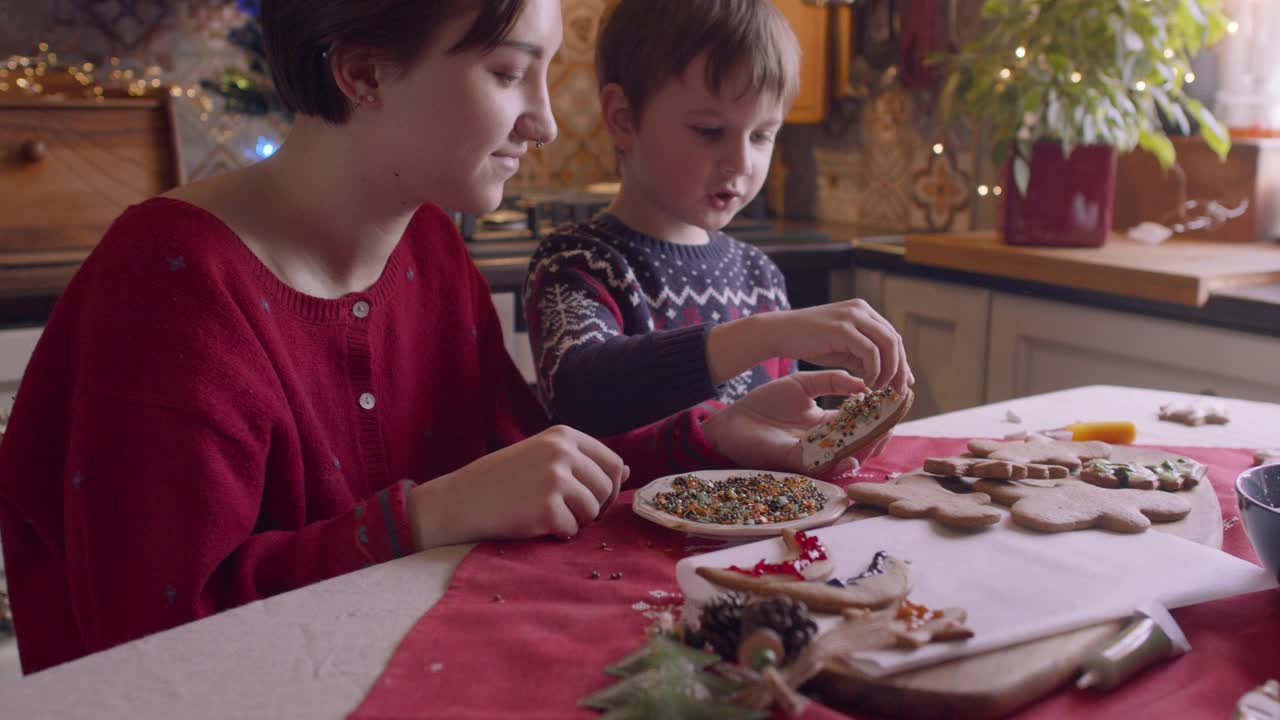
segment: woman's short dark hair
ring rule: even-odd
[[[329,50],[344,45],[357,45],[385,52],[392,61],[404,67],[411,65],[431,43],[434,34],[443,23],[461,14],[478,13],[468,33],[448,52],[458,52],[475,48],[491,50],[506,37],[523,7],[524,0],[262,0],[261,17],[265,49],[275,86],[285,107],[291,112],[320,117],[331,123],[342,124],[351,116],[351,103],[338,88],[326,57]]]

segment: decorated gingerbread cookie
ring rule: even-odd
[[[851,396],[845,401],[834,418],[813,429],[802,441],[802,457],[806,470],[822,472],[840,460],[853,454],[880,438],[904,417],[910,408],[914,397],[910,388],[901,394],[890,387],[880,390],[871,390]]]
[[[1142,490],[1158,489],[1168,491],[1189,490],[1197,485],[1206,472],[1205,466],[1190,459],[1180,457],[1156,462],[1136,462],[1124,463],[1105,460],[1090,460],[1081,470],[1080,479],[1090,484],[1105,488],[1130,488]]]
[[[1191,510],[1190,502],[1178,495],[1131,489],[1106,489],[1078,481],[1070,481],[1054,487],[1031,487],[1003,481],[980,479],[975,484],[976,490],[986,493],[998,502],[1010,506],[1013,520],[1024,527],[1045,532],[1060,532],[1098,527],[1118,532],[1142,532],[1154,522],[1172,522],[1187,516]]]
[[[952,477],[971,477],[1009,480],[1066,478],[1071,474],[1069,469],[1059,465],[1047,465],[1032,463],[1017,463],[1005,460],[994,460],[986,458],[967,456],[958,456],[949,458],[927,458],[923,466],[924,471],[931,474]]]
[[[1204,401],[1196,403],[1166,403],[1160,407],[1158,416],[1160,420],[1181,423],[1188,426],[1197,426],[1207,424],[1227,424],[1230,419],[1225,404],[1220,401]]]
[[[1276,463],[1280,463],[1280,447],[1273,447],[1269,448],[1262,448],[1255,451],[1254,456],[1254,465],[1263,465]]]
[[[865,671],[856,665],[857,653],[888,648],[915,649],[929,643],[964,640],[974,636],[974,631],[966,625],[967,612],[960,608],[933,609],[911,602],[905,598],[880,611],[847,610],[835,626],[813,639],[801,653],[781,668],[765,667],[757,673],[744,674],[745,688],[733,697],[736,704],[763,711],[773,705],[782,708],[786,717],[798,717],[810,701],[794,691],[825,671],[833,677],[865,678]],[[781,643],[774,641],[772,646],[775,656]]]
[[[827,554],[827,549],[816,538],[801,531],[794,531],[788,545],[795,556],[774,564],[763,560],[748,569],[735,566],[724,568],[705,566],[696,569],[697,574],[713,584],[726,589],[767,595],[782,594],[804,603],[811,611],[837,613],[849,608],[880,608],[906,596],[911,587],[907,562],[879,552],[866,572],[849,579],[828,579],[834,567]]]
[[[936,485],[915,485],[857,482],[846,487],[847,495],[856,502],[885,509],[892,515],[905,518],[917,518],[930,517],[944,525],[960,529],[978,529],[992,525],[1000,521],[1002,513],[989,505],[992,499],[983,493],[957,494]]]
[[[976,439],[968,443],[969,451],[977,456],[997,460],[1002,460],[1025,465],[1034,464],[1053,465],[1065,467],[1074,474],[1082,467],[1083,461],[1110,457],[1111,445],[1098,441],[1077,442],[1056,440],[1033,436],[1024,440],[1012,441],[1003,441]]]

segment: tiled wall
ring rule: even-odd
[[[842,104],[842,112],[832,114],[832,121],[819,126],[788,126],[782,133],[767,192],[773,212],[791,217],[853,223],[873,233],[928,229],[958,230],[991,225],[998,200],[993,191],[998,182],[988,165],[980,134],[964,128],[942,128],[931,91],[909,91],[894,83],[876,81],[865,98]],[[592,48],[599,17],[607,0],[563,0],[565,19],[565,48],[552,71],[553,101],[562,136],[520,174],[519,181],[570,186],[615,178],[611,161],[612,154],[596,108]],[[961,41],[976,34],[981,0],[954,0],[957,36]],[[872,36],[889,28],[887,18],[871,18]],[[979,186],[986,186],[987,195],[979,195]]]
[[[778,165],[785,189],[784,213],[789,217],[820,219],[854,224],[867,233],[899,233],[911,230],[959,230],[990,226],[998,201],[993,187],[999,182],[986,159],[989,154],[981,133],[962,126],[946,126],[939,115],[933,83],[905,83],[897,70],[905,60],[901,49],[904,18],[912,14],[931,20],[935,51],[964,44],[979,32],[981,0],[900,0],[896,3],[871,3],[875,14],[857,19],[865,28],[864,49],[854,48],[870,62],[857,62],[849,86],[838,90],[826,122],[820,125],[788,126],[780,137]],[[895,6],[899,15],[891,17],[887,12]]]
[[[984,160],[988,153],[980,134],[961,127],[945,128],[937,115],[933,91],[912,91],[878,77],[867,83],[865,98],[844,102],[829,122],[819,126],[788,126],[782,133],[767,192],[773,212],[795,218],[854,223],[868,232],[903,232],[909,230],[956,230],[990,226],[998,201],[993,188],[1000,182]],[[591,42],[606,0],[564,0],[566,48],[552,71],[553,101],[561,129],[561,139],[544,149],[543,154],[519,179],[541,184],[579,185],[598,180],[614,179],[610,149],[596,107]],[[981,0],[925,0],[914,5],[941,13],[944,6],[954,4],[955,38],[962,42],[978,33]],[[890,26],[888,17],[869,18],[870,38],[881,43]],[[892,3],[877,3],[883,13]],[[912,3],[899,1],[900,8]]]
[[[963,229],[990,219],[996,200],[994,195],[979,196],[977,186],[997,184],[981,159],[987,154],[974,135],[943,131],[934,111],[932,94],[880,83],[823,126],[788,126],[782,134],[770,184],[770,206],[788,216],[850,222],[875,232],[898,232],[910,229]],[[190,90],[228,66],[244,66],[244,55],[226,41],[227,32],[242,20],[234,4],[219,0],[0,0],[0,55],[34,53],[38,42],[46,42],[65,59],[100,61],[115,54],[126,65],[163,67],[165,81]],[[612,150],[597,111],[592,55],[599,19],[608,0],[563,0],[566,43],[551,70],[550,84],[561,135],[556,142],[532,154],[513,183],[517,185],[578,187],[592,182],[615,179]],[[254,161],[265,146],[278,144],[288,128],[277,116],[246,117],[219,112],[218,99],[197,92],[177,103],[187,176],[193,180]],[[955,0],[960,25],[972,33],[980,0]]]
[[[278,145],[288,129],[284,122],[276,116],[248,117],[223,113],[218,99],[197,91],[201,80],[215,78],[226,67],[245,67],[245,55],[226,40],[227,32],[244,21],[234,2],[219,0],[0,0],[0,60],[12,54],[34,55],[40,42],[48,43],[62,61],[103,63],[112,56],[119,57],[122,67],[145,68],[156,64],[164,70],[163,81],[193,91],[178,101],[180,133],[188,178],[194,180],[255,161],[265,146]],[[516,180],[517,184],[578,186],[612,177],[612,149],[600,127],[592,61],[597,22],[607,0],[565,0],[565,45],[552,69],[550,82],[560,127],[560,140],[529,157]]]

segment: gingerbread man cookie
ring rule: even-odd
[[[1275,447],[1271,448],[1262,448],[1255,451],[1254,456],[1254,465],[1263,465],[1276,463],[1280,463],[1280,448]]]
[[[1225,424],[1229,423],[1229,417],[1225,404],[1220,401],[1206,401],[1197,403],[1166,403],[1160,407],[1158,416],[1160,420],[1181,423],[1192,427],[1207,424]]]
[[[980,479],[975,484],[976,489],[989,495],[998,502],[1010,506],[1013,520],[1024,527],[1045,532],[1062,532],[1097,527],[1118,532],[1142,532],[1154,522],[1173,522],[1190,514],[1191,504],[1179,495],[1132,489],[1105,489],[1081,482],[1073,481],[1049,488],[1025,486],[1002,481]]]
[[[931,517],[946,526],[961,529],[977,529],[992,525],[1000,521],[1002,513],[989,505],[991,497],[981,493],[957,494],[936,485],[912,485],[860,482],[856,482],[846,488],[847,495],[856,502],[885,509],[893,516],[907,518]]]
[[[909,388],[902,394],[890,387],[879,390],[870,390],[850,396],[842,405],[835,417],[810,431],[802,440],[802,460],[806,469],[819,472],[826,470],[840,460],[853,454],[880,438],[902,419],[910,409],[914,396]]]
[[[963,640],[974,637],[974,631],[966,625],[967,612],[960,608],[932,609],[903,599],[879,611],[846,610],[837,624],[812,640],[799,656],[778,670],[768,668],[757,676],[743,675],[745,688],[733,697],[734,702],[749,708],[763,710],[776,703],[789,713],[786,717],[797,717],[808,704],[808,699],[794,691],[824,671],[831,671],[842,676],[866,677],[854,660],[859,652],[889,648],[915,649],[929,643]],[[781,642],[775,642],[773,648],[781,647]]]
[[[1144,490],[1159,489],[1169,491],[1189,490],[1197,485],[1206,472],[1205,466],[1192,460],[1180,457],[1162,461],[1142,463],[1135,462],[1123,463],[1104,460],[1090,460],[1081,471],[1079,479],[1096,486],[1106,488],[1130,488]]]
[[[1064,466],[1029,463],[1017,463],[1009,461],[967,456],[959,456],[948,458],[927,458],[922,469],[931,474],[952,477],[970,477],[1013,480],[1034,479],[1056,479],[1065,478],[1070,475],[1070,470]]]
[[[1030,437],[1024,440],[1012,441],[1001,441],[977,439],[968,442],[968,448],[974,455],[994,460],[1002,460],[1020,464],[1041,464],[1065,467],[1073,474],[1082,468],[1083,461],[1110,457],[1112,447],[1105,442],[1097,441],[1076,442],[1054,440],[1042,437]]]

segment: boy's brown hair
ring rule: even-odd
[[[351,44],[382,51],[397,65],[408,68],[429,45],[441,23],[466,13],[478,13],[468,33],[448,52],[460,52],[471,48],[494,49],[506,36],[522,10],[525,0],[263,0],[260,14],[266,55],[276,89],[289,112],[318,116],[333,124],[342,124],[350,117],[351,105],[335,83],[326,52],[341,45]]]
[[[615,82],[621,86],[637,124],[650,97],[669,79],[681,76],[692,61],[703,53],[708,53],[705,82],[712,92],[718,94],[737,72],[746,70],[746,93],[770,93],[789,106],[799,89],[800,46],[790,25],[770,0],[616,0],[603,22],[597,42],[596,71],[599,88]]]

